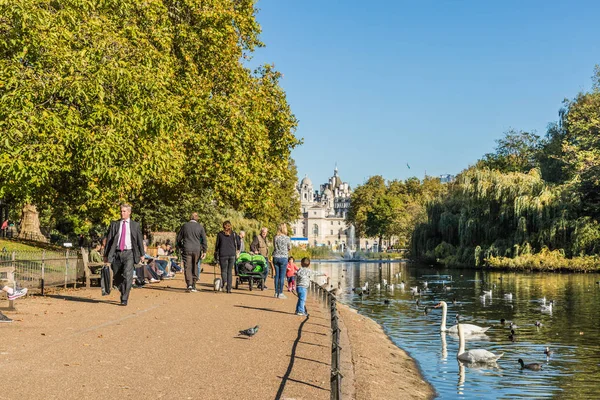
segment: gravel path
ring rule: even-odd
[[[128,307],[118,306],[118,291],[102,298],[100,288],[63,290],[53,295],[30,297],[16,301],[17,312],[4,312],[16,322],[0,325],[0,369],[2,373],[2,398],[51,399],[104,399],[115,398],[138,399],[329,399],[330,337],[328,315],[310,297],[307,306],[311,315],[307,318],[294,315],[296,297],[290,294],[287,299],[274,299],[271,278],[270,289],[249,291],[246,285],[230,294],[214,293],[212,289],[213,274],[203,274],[199,293],[186,293],[182,275],[178,274],[175,279],[132,290]],[[239,336],[237,331],[259,324],[260,328],[257,335],[249,339]]]

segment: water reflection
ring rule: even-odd
[[[338,288],[340,300],[380,323],[395,343],[410,353],[419,363],[426,379],[432,383],[441,398],[481,398],[595,398],[597,389],[600,385],[598,341],[600,337],[600,323],[595,310],[600,301],[600,276],[596,274],[538,274],[494,272],[454,269],[436,269],[425,266],[410,266],[399,263],[314,263],[314,267],[328,274],[320,280],[331,289]],[[442,300],[448,304],[448,322],[455,323],[455,318],[459,313],[461,322],[491,327],[486,336],[468,339],[468,348],[485,348],[494,353],[506,353],[495,368],[478,368],[460,365],[456,360],[458,341],[456,335],[440,334],[441,310],[432,308]],[[522,371],[517,361],[520,357],[528,362],[545,363],[542,371]],[[371,289],[379,282],[380,288],[362,296],[355,294],[351,289],[364,286],[368,281]],[[547,305],[553,300],[552,312],[542,310],[542,305]],[[512,328],[518,340],[512,343],[508,337]],[[548,359],[544,352],[547,346],[554,352]],[[480,297],[491,290],[491,295]]]

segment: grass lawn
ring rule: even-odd
[[[6,251],[10,252],[15,251],[37,251],[41,250],[40,248],[20,243],[8,240],[0,239],[0,251],[2,251],[6,247]]]

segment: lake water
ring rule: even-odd
[[[388,263],[356,263],[322,262],[313,264],[313,268],[327,274],[331,288],[339,287],[338,299],[379,323],[397,346],[408,352],[418,363],[426,380],[432,384],[440,399],[552,398],[569,399],[600,399],[600,320],[597,309],[600,304],[600,274],[566,274],[487,272],[470,269],[452,269],[396,262]],[[455,316],[459,312],[461,322],[491,327],[484,336],[466,340],[466,350],[482,348],[504,356],[493,366],[463,365],[457,361],[458,339],[455,335],[440,333],[442,308],[428,310],[441,300],[448,302],[447,327],[455,325]],[[375,285],[384,281],[395,285],[405,280],[406,290],[376,290]],[[527,363],[543,363],[542,371],[522,370],[517,362],[520,357]],[[364,286],[369,281],[370,294],[362,296],[353,293],[352,288]],[[428,289],[419,296],[412,296],[410,287],[424,287],[426,281]],[[542,311],[541,307],[544,296],[547,302],[554,300],[552,311]],[[509,322],[516,324],[516,342],[509,339],[510,331]],[[493,296],[481,298],[483,291],[490,289]],[[547,345],[553,353],[548,359],[544,353]],[[325,283],[326,277],[318,277],[319,283]],[[536,320],[542,323],[541,327],[536,327]],[[504,295],[512,294],[512,300]]]

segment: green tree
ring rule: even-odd
[[[564,121],[565,136],[563,142],[564,160],[566,164],[566,168],[581,197],[584,214],[600,219],[600,87],[600,77],[598,77],[592,92],[579,94],[573,101],[566,102],[566,110]]]
[[[7,197],[18,203],[70,212],[82,220],[107,221],[114,215],[119,200],[143,204],[146,199],[167,197],[172,193],[197,193],[201,199],[207,192],[218,207],[231,207],[257,215],[274,203],[274,196],[281,195],[281,183],[290,178],[290,152],[300,141],[293,135],[297,122],[279,85],[281,74],[268,65],[251,72],[243,62],[260,43],[254,0],[166,1],[99,0],[86,2],[72,1],[41,3],[29,0],[0,2],[0,183],[0,197]]]
[[[401,213],[402,206],[402,202],[399,197],[386,194],[378,197],[367,212],[366,227],[366,231],[365,232],[368,237],[374,237],[378,238],[378,248],[382,249],[382,240],[385,238],[389,238],[394,235],[398,228],[399,223],[400,223],[398,219]]]
[[[386,186],[384,178],[378,175],[369,178],[364,184],[359,186],[354,190],[350,207],[346,219],[348,223],[354,225],[356,234],[358,236],[364,236],[367,232],[368,227],[367,222],[368,212],[371,211],[373,205],[377,200],[377,199],[386,194]]]
[[[504,172],[527,172],[533,168],[537,167],[536,157],[540,143],[540,138],[537,134],[529,132],[519,131],[511,129],[505,133],[503,138],[496,141],[497,145],[494,153],[489,153],[479,162],[480,166],[498,170]]]

